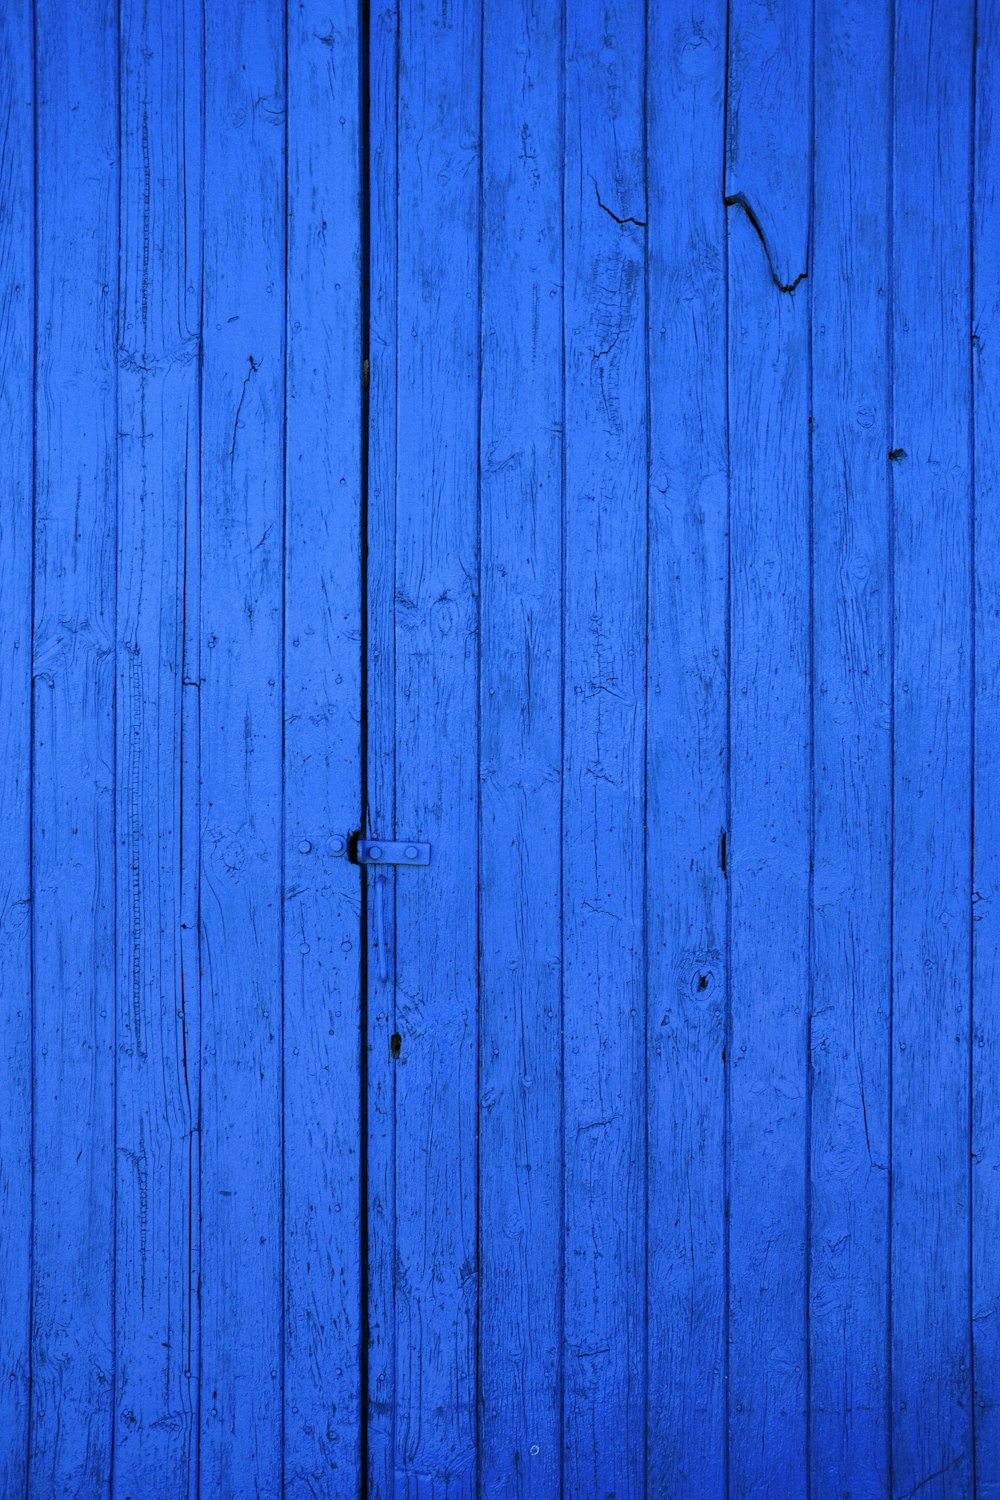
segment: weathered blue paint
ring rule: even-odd
[[[219,0],[9,0],[0,13],[0,474],[0,1202],[0,1495],[388,1500],[1000,1499],[997,930],[998,558],[996,9],[994,0],[759,5],[747,0],[377,0]],[[430,844],[430,863],[380,866],[346,857],[359,836]]]

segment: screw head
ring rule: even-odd
[[[416,845],[411,844],[406,847],[405,852],[407,858],[412,859],[417,858],[419,851]]]
[[[327,847],[328,851],[331,856],[342,856],[346,850],[346,840],[343,836],[333,835],[327,840]]]
[[[382,858],[383,851],[380,845],[370,845],[368,850],[369,858],[376,861]]]
[[[310,853],[312,849],[311,841],[304,839],[299,843],[299,852],[304,855]]]

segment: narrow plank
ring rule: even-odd
[[[37,173],[37,332],[33,793],[34,1031],[34,1290],[29,1494],[36,1498],[105,1492],[111,1467],[114,1375],[115,987],[115,818],[116,330],[119,177],[117,7],[100,0],[72,7],[41,0],[36,5]]]
[[[726,195],[729,211],[729,380],[731,481],[731,820],[728,852],[731,893],[729,1364],[729,1469],[731,1493],[745,1500],[806,1490],[809,903],[810,838],[808,304],[807,262],[810,197],[810,12],[790,5],[766,13],[748,0],[734,0],[730,20]]]
[[[289,9],[288,112],[287,474],[286,478],[284,1076],[286,1366],[285,1370],[285,1496],[352,1500],[361,1493],[361,1324],[360,871],[344,858],[344,837],[356,826],[361,804],[360,499],[362,399],[359,7],[345,0],[333,7],[311,1]]]
[[[190,1271],[195,1258],[195,1232],[197,1009],[191,1006],[182,970],[181,705],[184,672],[185,542],[189,451],[198,447],[199,289],[196,264],[187,264],[189,227],[198,214],[199,178],[186,150],[185,96],[201,87],[201,6],[178,14],[128,0],[120,9],[121,172],[118,343],[118,645],[116,700],[117,973],[116,1200],[116,1350],[114,1495],[160,1497],[197,1494],[197,1309]]]
[[[202,453],[202,637],[201,752],[203,994],[201,1488],[235,1498],[280,1493],[282,1478],[282,1154],[282,927],[281,923],[284,298],[285,287],[284,98],[285,47],[281,14],[268,2],[227,3],[207,8],[205,27],[206,119]]]
[[[650,9],[648,70],[650,487],[647,834],[648,1018],[648,1493],[712,1500],[725,1493],[725,1035],[727,980],[727,899],[722,840],[727,818],[727,702],[728,484],[727,480],[725,214],[723,195],[726,5],[697,2],[670,10]]]
[[[0,471],[4,505],[0,517],[0,806],[3,810],[3,841],[0,853],[0,1154],[0,1209],[4,1230],[0,1243],[0,1389],[0,1494],[25,1494],[27,1473],[30,1352],[32,1046],[31,945],[31,746],[34,302],[34,85],[33,12],[26,0],[15,0],[0,12],[0,283],[0,429],[4,434]]]
[[[480,699],[482,816],[480,917],[481,935],[480,1200],[482,1275],[479,1361],[481,1375],[480,1494],[540,1500],[559,1496],[561,1459],[560,1298],[562,1257],[560,964],[562,320],[562,7],[489,0],[484,7],[481,487],[482,627]]]
[[[477,473],[479,293],[478,273],[480,50],[481,6],[465,0],[443,7],[435,0],[415,0],[401,10],[398,105],[399,155],[397,244],[399,334],[395,530],[396,833],[431,841],[436,857],[426,870],[400,870],[386,885],[387,907],[395,885],[396,1030],[401,1039],[396,1072],[396,1494],[409,1500],[465,1500],[474,1493],[477,1422],[476,1358],[477,1266]]]
[[[969,168],[973,4],[959,0],[943,13],[926,0],[896,10],[893,156],[893,415],[890,436],[894,500],[894,836],[892,1134],[892,1470],[894,1494],[920,1493],[929,1500],[970,1495],[973,1487],[969,1261],[970,1167],[970,1015],[971,649]]]
[[[631,0],[609,0],[600,6],[567,10],[564,186],[566,331],[564,587],[565,637],[563,777],[565,1278],[564,1494],[578,1500],[611,1493],[625,1500],[643,1495],[645,1479],[645,1164],[644,781],[647,477],[645,311],[644,15]]]
[[[972,1263],[975,1467],[979,1500],[1000,1500],[1000,1292],[996,1249],[1000,1236],[1000,1119],[996,1102],[1000,1094],[1000,1020],[995,999],[1000,990],[1000,780],[997,773],[996,748],[1000,741],[1000,560],[995,523],[1000,490],[1000,236],[1000,120],[996,119],[1000,65],[995,39],[999,17],[995,0],[980,0],[975,64],[974,259],[973,351],[974,373],[975,637],[974,763],[973,982]]]
[[[394,0],[371,7],[368,37],[369,302],[367,335],[369,358],[365,588],[365,826],[369,834],[395,827],[395,556],[397,348],[397,117],[399,14]],[[384,944],[394,936],[394,907],[364,871],[365,1067],[362,1078],[366,1111],[367,1369],[367,1494],[371,1500],[390,1500],[395,1492],[396,1389],[395,1281],[396,1261],[395,1179],[395,1097],[397,1065],[389,1041],[397,1033],[394,983]]]
[[[888,1385],[889,1003],[891,976],[891,609],[888,484],[888,320],[891,43],[889,11],[854,0],[837,0],[817,10],[814,254],[811,268],[812,306],[814,534],[813,538],[815,823],[812,1056],[810,1327],[811,1483],[814,1500],[851,1495],[861,1500],[881,1500],[888,1490]]]

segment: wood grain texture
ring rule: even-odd
[[[257,0],[208,7],[205,32],[206,124],[204,263],[205,280],[202,439],[202,575],[201,758],[203,1009],[201,1487],[235,1498],[280,1493],[282,1482],[282,914],[281,910],[283,586],[283,489],[285,269],[285,37],[277,8]]]
[[[811,267],[813,399],[813,709],[815,738],[810,1280],[810,1445],[812,1495],[881,1498],[888,1489],[889,1016],[891,973],[891,604],[888,391],[890,19],[886,8],[840,0],[817,9],[814,248]]]
[[[393,0],[372,6],[368,35],[369,199],[369,380],[367,469],[366,642],[365,792],[364,825],[371,836],[396,827],[395,577],[396,427],[398,349],[397,294],[397,107],[399,51],[399,12]],[[366,1184],[367,1480],[369,1500],[391,1500],[395,1493],[396,1391],[396,1308],[395,1113],[397,1062],[391,1055],[390,1038],[397,1034],[394,976],[384,946],[394,938],[395,911],[385,892],[364,871],[365,1007]]]
[[[970,1293],[970,1096],[971,571],[970,452],[970,191],[972,5],[958,2],[942,13],[929,3],[897,7],[894,60],[892,453],[894,541],[894,820],[892,1107],[892,1484],[897,1496],[918,1489],[931,1500],[968,1496],[973,1488]]]
[[[0,429],[5,434],[0,462],[0,489],[5,497],[0,517],[0,802],[4,819],[0,861],[0,1211],[4,1228],[0,1243],[0,1285],[3,1289],[0,1341],[0,1494],[24,1494],[27,1476],[29,1414],[32,1161],[31,792],[32,596],[34,361],[34,75],[32,8],[21,0],[0,12],[0,288]]]
[[[730,827],[731,933],[730,1117],[729,1468],[731,1493],[745,1500],[798,1493],[806,1467],[807,1404],[807,1179],[810,811],[809,596],[809,336],[808,235],[810,199],[810,13],[790,5],[763,14],[759,6],[734,0],[730,20],[726,198],[729,206],[729,395],[731,472]]]
[[[723,843],[727,821],[727,509],[725,206],[722,201],[726,7],[699,4],[651,9],[647,79],[648,142],[650,538],[647,705],[649,758],[646,786],[648,981],[648,1493],[712,1500],[725,1492],[725,1038],[727,979],[727,901]]]
[[[565,630],[563,778],[565,1278],[564,1495],[580,1500],[596,1495],[639,1497],[645,1488],[645,1068],[644,839],[647,505],[645,230],[647,220],[643,120],[644,18],[638,5],[612,2],[567,10],[564,194],[565,274],[565,419],[564,626]]]
[[[189,264],[188,237],[199,229],[199,162],[188,160],[186,94],[200,94],[201,8],[175,14],[128,3],[120,11],[120,82],[121,156],[118,348],[118,535],[115,825],[116,831],[116,1337],[114,1494],[157,1497],[197,1495],[197,1477],[196,1127],[197,1019],[197,971],[183,972],[181,909],[185,894],[181,867],[182,727],[188,455],[199,443],[198,378],[200,292],[197,251]]]
[[[32,1141],[31,753],[34,356],[34,103],[32,8],[26,3],[14,3],[0,14],[0,241],[0,422],[5,437],[0,462],[0,487],[5,498],[0,518],[0,803],[4,818],[0,863],[0,1205],[4,1228],[0,1243],[0,1285],[3,1289],[0,1323],[0,1493],[22,1494],[26,1492],[29,1433]]]
[[[482,618],[480,701],[482,814],[481,891],[480,1233],[482,1265],[479,1365],[481,1373],[480,1494],[550,1500],[559,1495],[562,1440],[560,1377],[562,1230],[561,1165],[561,599],[563,370],[562,365],[562,8],[491,0],[484,8],[481,484]]]
[[[1000,622],[996,528],[998,243],[995,0],[864,5],[858,0],[599,0],[543,7],[534,0],[317,0],[8,1],[0,13],[0,1199],[0,1494],[36,1499],[715,1500],[1000,1500],[997,838]],[[355,830],[432,842],[429,867],[359,869],[336,842]]]
[[[352,3],[332,8],[309,3],[288,9],[288,202],[285,634],[284,1081],[285,1491],[288,1497],[355,1497],[361,1489],[361,1278],[360,871],[344,857],[342,840],[356,826],[361,802],[361,442],[362,420],[359,11]]]
[[[30,1497],[101,1494],[111,1469],[114,1378],[115,976],[116,309],[118,298],[118,39],[115,9],[99,0],[67,8],[44,0],[36,6],[37,176],[37,338],[33,772],[34,1054],[33,1296]]]
[[[1000,124],[997,113],[1000,60],[996,41],[1000,19],[994,0],[979,4],[976,59],[972,328],[974,440],[974,662],[975,670],[974,737],[973,945],[972,1290],[974,1459],[979,1500],[1000,1498],[1000,1285],[996,1249],[1000,1236],[1000,1024],[996,998],[1000,990],[1000,786],[996,752],[1000,741],[1000,559],[996,539],[1000,481]]]
[[[431,866],[390,876],[387,899],[395,886],[394,976],[397,1032],[401,1039],[396,1082],[396,1397],[395,1494],[404,1500],[464,1500],[474,1494],[477,1429],[477,1153],[478,799],[477,730],[478,648],[478,412],[481,15],[470,1],[417,0],[401,9],[397,148],[407,170],[398,177],[398,366],[394,595],[395,601],[396,833],[435,845]]]

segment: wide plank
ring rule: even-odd
[[[282,1481],[282,1035],[283,1011],[282,846],[285,218],[285,37],[282,15],[266,0],[226,0],[205,12],[204,348],[202,385],[201,654],[202,1199],[201,1488],[237,1500],[280,1492]]]
[[[350,1500],[361,1490],[361,1315],[360,871],[345,859],[345,836],[356,826],[361,805],[361,436],[362,432],[360,90],[359,10],[355,4],[321,5],[309,1],[288,11],[288,226],[285,643],[284,1070],[285,1496]]]
[[[860,0],[830,0],[817,10],[814,247],[812,264],[813,476],[813,700],[815,760],[810,1265],[810,1456],[813,1500],[883,1500],[889,1483],[888,1382],[889,1133],[891,842],[891,593],[888,428],[889,129],[891,101],[889,11]]]
[[[730,551],[731,573],[730,668],[731,811],[728,844],[731,914],[729,1065],[729,1482],[731,1493],[747,1500],[801,1495],[806,1489],[809,942],[810,848],[809,334],[810,92],[811,20],[808,8],[789,5],[766,12],[749,0],[734,0],[730,16],[726,181],[729,281]]]
[[[371,836],[395,827],[395,556],[397,347],[397,106],[400,20],[395,0],[384,0],[371,8],[366,40],[368,133],[365,163],[368,198],[366,344],[369,379],[365,435],[365,534],[363,614],[364,644],[363,826]],[[377,870],[363,873],[363,913],[364,1063],[361,1082],[364,1100],[366,1292],[367,1495],[370,1500],[391,1500],[395,1493],[396,1337],[395,1109],[397,1064],[391,1039],[398,1036],[394,979],[386,948],[394,936],[394,905],[386,896],[386,875]]]
[[[116,437],[119,169],[117,8],[104,0],[87,0],[68,8],[54,0],[38,0],[35,17],[37,322],[35,515],[32,878],[34,978],[33,1269],[30,1497],[106,1493],[111,1469],[115,1363],[114,1274],[115,1119]]]
[[[957,0],[943,11],[927,0],[895,9],[892,187],[892,411],[889,437],[893,502],[894,648],[892,1142],[891,1336],[892,1484],[896,1496],[919,1490],[922,1500],[964,1500],[973,1490],[970,1261],[971,688],[971,356],[970,255],[971,69],[974,21],[972,0]]]
[[[559,1495],[561,1456],[561,1002],[560,939],[562,399],[562,6],[540,9],[530,0],[489,0],[484,7],[483,121],[482,376],[480,459],[482,578],[481,612],[480,737],[482,802],[480,922],[481,980],[480,1148],[481,1317],[479,1330],[481,1494],[551,1500]]]
[[[648,115],[649,391],[650,503],[646,793],[648,977],[648,1423],[648,1494],[714,1500],[725,1491],[725,1142],[726,1108],[728,721],[728,488],[725,217],[723,172],[726,6],[693,4],[649,10]]]
[[[0,1494],[24,1494],[27,1480],[29,1412],[32,1169],[31,786],[32,597],[34,375],[34,67],[32,6],[25,0],[14,0],[0,11],[0,280],[0,428],[5,436],[0,456],[0,490],[5,498],[0,513],[0,806],[3,810],[3,838],[0,856],[0,1212],[4,1228],[0,1241],[0,1382],[5,1395],[0,1407]]]
[[[433,0],[415,0],[400,11],[398,126],[396,495],[394,545],[396,833],[434,845],[431,865],[387,876],[384,906],[396,906],[393,947],[383,958],[395,983],[396,1051],[396,1387],[395,1494],[404,1500],[471,1500],[476,1484],[477,1394],[477,1141],[478,817],[477,730],[478,649],[477,422],[478,415],[481,18],[479,5],[463,0],[442,8]]]
[[[1000,796],[997,751],[1000,741],[1000,558],[996,522],[1000,500],[1000,193],[1000,117],[998,113],[1000,62],[996,41],[1000,17],[995,0],[980,0],[975,61],[975,122],[972,331],[974,446],[973,452],[974,554],[974,829],[972,896],[973,929],[972,1106],[972,1291],[974,1458],[979,1500],[1000,1500],[1000,1277],[997,1258],[1000,1229],[1000,1014]]]
[[[121,178],[118,337],[118,573],[115,808],[117,852],[116,1245],[115,1495],[160,1498],[197,1495],[197,1242],[198,974],[185,960],[181,911],[188,871],[182,872],[183,725],[186,545],[190,453],[199,445],[199,157],[190,149],[188,103],[200,115],[201,11],[175,12],[128,1],[120,9]]]
[[[630,0],[610,0],[599,6],[567,7],[564,196],[565,290],[565,406],[563,863],[565,1248],[563,1441],[565,1497],[580,1500],[606,1494],[637,1500],[645,1487],[645,1212],[646,1182],[644,856],[647,511],[646,202],[644,139],[645,28],[642,10]]]

